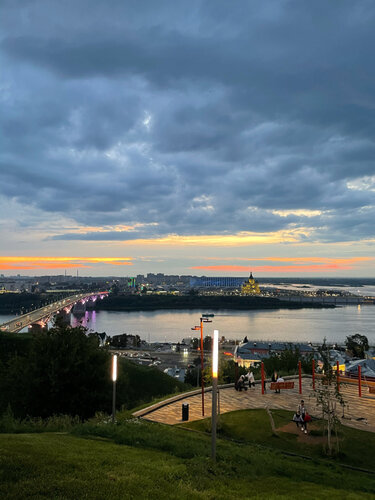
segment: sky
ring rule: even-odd
[[[375,2],[338,0],[293,1],[161,0],[1,0],[0,9],[0,274],[9,275],[75,274],[131,276],[150,272],[220,276],[244,276],[251,270],[257,278],[273,276],[342,276],[375,277],[375,57]]]

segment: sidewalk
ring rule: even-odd
[[[226,386],[220,389],[220,414],[236,410],[261,408],[280,409],[295,411],[301,399],[304,399],[308,411],[312,416],[320,417],[320,410],[316,407],[314,391],[312,390],[310,378],[303,378],[302,395],[298,393],[298,378],[293,378],[295,389],[285,390],[278,394],[268,389],[265,395],[261,395],[261,387],[259,382],[255,388],[239,392],[235,390],[233,386]],[[186,397],[182,396],[164,402],[141,410],[134,415],[148,420],[173,425],[182,423],[182,404],[189,404],[189,421],[197,420],[202,418],[201,391],[195,391]],[[375,397],[364,392],[362,398],[358,398],[358,389],[351,385],[342,385],[341,391],[347,404],[345,411],[345,418],[341,420],[343,424],[359,429],[375,432]],[[205,417],[211,417],[211,392],[205,392]],[[339,408],[340,416],[343,412]]]

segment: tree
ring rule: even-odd
[[[118,295],[120,290],[119,285],[116,281],[115,284],[114,282],[110,289],[111,293],[116,296]]]
[[[36,336],[32,342],[28,353],[20,356],[16,355],[9,360],[6,371],[0,382],[0,408],[3,412],[9,403],[15,416],[23,418],[27,416],[34,416],[47,417],[54,414],[64,414],[77,415],[82,418],[87,418],[94,415],[96,411],[110,411],[111,394],[110,369],[110,355],[104,350],[100,348],[97,334],[86,335],[86,329],[81,326],[73,328],[61,324],[53,328],[47,333]]]
[[[282,372],[286,374],[296,374],[298,367],[298,363],[301,359],[301,355],[298,347],[294,348],[290,348],[286,349],[279,354],[272,353],[270,357],[263,360],[265,369],[268,374],[270,374],[276,371],[280,374]]]
[[[219,373],[222,381],[222,383],[226,384],[229,383],[234,383],[237,381],[236,378],[236,371],[235,362],[231,359],[229,360],[223,360],[220,364],[220,369]],[[243,375],[247,373],[247,369],[243,367],[238,367],[238,376]]]
[[[203,340],[203,347],[204,351],[211,351],[212,349],[212,337],[210,336],[205,336]]]
[[[323,377],[315,390],[317,406],[321,408],[323,421],[326,425],[327,435],[327,454],[331,456],[334,449],[332,438],[332,433],[335,433],[336,443],[336,453],[339,453],[338,427],[340,423],[338,416],[337,404],[341,405],[343,412],[346,404],[342,395],[339,391],[337,377],[332,369],[329,358],[329,350],[326,344],[326,339],[324,339],[323,345],[319,349],[323,362]],[[323,426],[323,436],[325,433],[325,429]]]
[[[195,337],[191,339],[191,344],[190,344],[192,349],[197,350],[200,345],[200,340],[197,338]]]
[[[185,373],[185,375],[184,382],[189,384],[193,386],[200,386],[201,380],[200,373],[200,369],[199,365],[196,365],[192,364],[194,365],[189,365]]]
[[[365,358],[365,351],[369,349],[368,339],[365,335],[355,334],[351,336],[347,336],[345,343],[347,351],[351,354],[352,357],[363,359]]]

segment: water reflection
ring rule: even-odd
[[[243,339],[246,335],[249,339],[270,341],[277,340],[313,342],[321,342],[325,336],[329,342],[343,342],[347,336],[356,333],[366,335],[371,343],[375,345],[375,336],[373,326],[375,318],[375,307],[370,305],[358,308],[354,306],[347,306],[334,309],[314,309],[263,311],[222,311],[213,317],[213,322],[204,326],[204,335],[212,335],[214,329],[219,329],[220,334],[230,339]],[[198,323],[202,311],[163,311],[143,312],[87,311],[84,316],[76,318],[72,314],[72,325],[82,324],[91,330],[101,332],[105,331],[109,335],[125,333],[139,335],[142,339],[153,342],[158,341],[178,341],[192,336],[191,326]]]
[[[191,327],[199,323],[199,319],[202,312],[211,312],[215,314],[213,322],[204,326],[204,335],[213,335],[213,329],[218,329],[220,334],[230,339],[242,339],[246,336],[252,340],[260,340],[271,341],[276,340],[312,342],[321,342],[325,336],[329,342],[344,342],[347,335],[359,333],[368,337],[370,344],[375,345],[375,334],[373,326],[375,322],[375,305],[370,305],[338,307],[334,309],[320,309],[240,311],[220,311],[216,315],[214,311],[159,311],[139,312],[87,311],[81,316],[71,315],[71,322],[72,326],[82,325],[93,331],[105,332],[109,335],[125,333],[139,335],[142,339],[153,342],[158,341],[179,341],[192,335]],[[14,316],[0,316],[0,323],[7,321]]]

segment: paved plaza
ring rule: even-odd
[[[303,378],[302,395],[298,392],[298,379],[294,379],[294,389],[283,390],[278,394],[268,389],[264,395],[261,394],[261,387],[259,382],[254,389],[238,392],[232,387],[221,388],[219,392],[220,414],[236,410],[262,408],[291,410],[296,411],[300,400],[304,399],[306,408],[312,416],[321,417],[321,413],[316,406],[316,397],[311,385],[311,379]],[[360,429],[375,432],[375,395],[369,395],[365,387],[362,398],[358,398],[358,388],[354,385],[342,385],[341,390],[347,405],[342,423]],[[148,420],[173,425],[182,423],[182,404],[189,404],[189,421],[197,420],[202,418],[201,394],[197,393],[176,401],[174,397],[170,402],[163,402],[162,406],[156,405],[139,411],[134,415]],[[205,417],[211,417],[211,391],[205,393]],[[342,411],[340,407],[337,412],[342,416]]]

